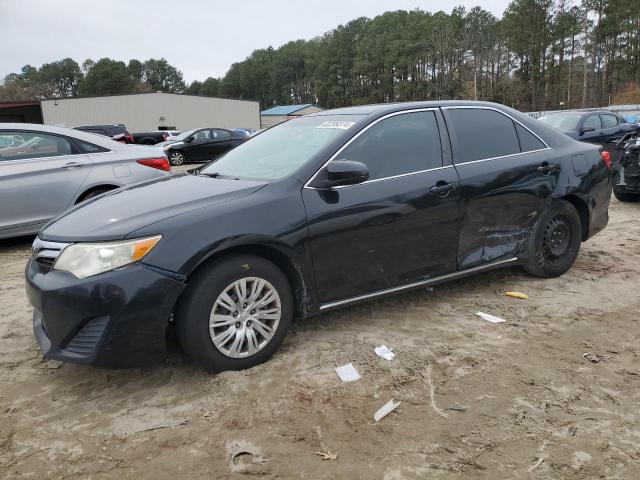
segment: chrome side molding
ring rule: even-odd
[[[320,305],[320,311],[323,311],[374,298],[423,286],[428,286],[446,281],[464,277],[471,274],[478,273],[514,263],[519,260],[516,256],[511,258],[489,263],[470,268],[460,271],[435,277],[374,292]]]

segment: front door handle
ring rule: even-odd
[[[551,164],[547,162],[543,162],[540,166],[537,167],[537,171],[543,173],[544,176],[549,175],[549,174],[558,170],[558,166],[554,164]]]
[[[429,188],[430,193],[435,194],[441,197],[445,197],[449,195],[449,193],[457,188],[457,183],[448,183],[443,181],[439,181],[433,186]]]

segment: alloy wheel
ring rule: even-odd
[[[170,164],[174,166],[179,166],[183,164],[185,160],[184,154],[180,152],[172,152],[169,159],[170,160]]]
[[[263,349],[271,341],[277,330],[282,314],[282,309],[280,297],[276,289],[270,282],[258,277],[246,277],[235,281],[224,288],[216,300],[211,311],[209,322],[209,330],[212,342],[218,351],[229,358],[243,358],[251,356]]]

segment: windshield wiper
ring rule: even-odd
[[[216,178],[220,177],[221,174],[218,172],[209,173],[205,173],[199,172],[200,175],[203,175],[208,176],[212,178]]]

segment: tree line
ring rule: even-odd
[[[387,12],[372,19],[358,18],[315,39],[292,41],[280,47],[255,50],[247,59],[232,65],[224,77],[195,81],[186,86],[180,72],[163,59],[124,63],[106,59],[80,67],[70,59],[43,65],[39,70],[26,65],[20,74],[11,74],[5,80],[5,90],[19,85],[32,95],[60,95],[124,93],[146,89],[259,100],[265,109],[275,104],[314,103],[326,108],[380,102],[441,99],[473,99],[495,101],[523,110],[535,110],[602,106],[615,103],[640,103],[640,0],[512,0],[500,19],[479,6],[469,10],[459,6],[449,13],[419,10]]]
[[[70,57],[62,60],[44,64],[39,68],[29,65],[22,67],[21,72],[8,74],[4,80],[4,85],[0,90],[0,99],[13,100],[75,97],[79,95],[88,96],[159,91],[181,93],[186,87],[182,73],[164,59],[150,59],[143,62],[133,58],[126,64],[121,61],[104,58],[94,61],[88,58],[80,65]]]

